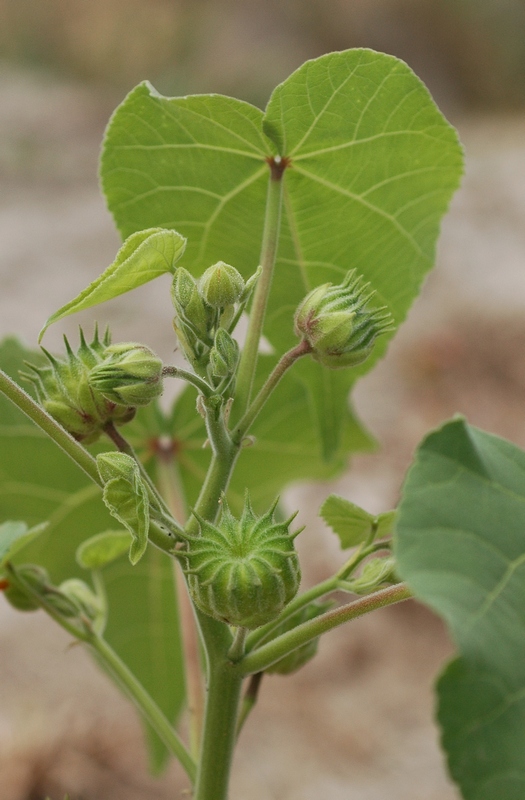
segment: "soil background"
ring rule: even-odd
[[[472,423],[525,445],[525,116],[514,114],[455,116],[467,153],[467,174],[444,225],[437,266],[384,361],[359,385],[354,398],[359,414],[382,445],[378,454],[354,457],[351,470],[332,485],[292,487],[285,498],[290,508],[301,508],[300,520],[309,526],[298,542],[305,565],[305,584],[326,577],[341,560],[337,542],[316,516],[320,503],[334,490],[375,513],[393,507],[415,446],[427,430],[460,411]],[[272,800],[455,800],[459,795],[448,779],[433,719],[432,681],[454,650],[438,618],[412,602],[375,613],[323,638],[318,658],[291,678],[269,677],[264,680],[258,708],[246,725],[235,760],[231,800]],[[31,347],[44,320],[112,262],[119,240],[96,184],[97,154],[105,123],[115,103],[115,95],[5,65],[0,72],[0,337],[15,332]],[[158,800],[185,796],[183,775],[176,764],[159,781],[148,776],[140,726],[131,707],[95,667],[87,655],[40,613],[21,616],[0,600],[0,800],[61,800],[67,790],[72,800]],[[167,282],[161,281],[107,305],[103,312],[117,340],[142,340],[169,360],[174,347]],[[75,340],[79,321],[88,327],[93,316],[85,314],[49,331],[47,347],[58,348],[63,330]]]

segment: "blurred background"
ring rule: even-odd
[[[332,50],[366,46],[402,57],[427,84],[441,108],[460,131],[467,153],[467,175],[444,224],[437,266],[385,360],[359,385],[355,398],[359,413],[381,443],[379,454],[354,458],[351,471],[332,486],[292,488],[286,500],[309,526],[302,538],[306,583],[326,577],[341,560],[334,538],[315,516],[328,491],[336,491],[376,513],[394,506],[413,449],[428,429],[459,411],[471,422],[525,446],[525,6],[522,0],[126,0],[0,0],[0,336],[15,332],[33,347],[43,320],[99,274],[113,260],[119,240],[96,184],[99,143],[111,111],[138,81],[148,78],[164,95],[219,91],[264,106],[271,89],[304,61]],[[376,613],[326,637],[318,659],[292,678],[267,678],[256,716],[246,725],[235,766],[231,800],[383,800],[453,800],[459,796],[447,778],[432,717],[432,680],[452,649],[440,622],[424,609],[408,604]],[[176,764],[159,782],[148,777],[140,732],[134,713],[78,647],[40,615],[17,615],[0,600],[0,795],[3,800],[62,800],[66,790],[72,800],[135,800],[177,798],[185,783]],[[160,282],[106,306],[116,340],[141,339],[169,359],[173,348],[166,286]],[[77,318],[49,332],[48,348],[59,347],[62,330],[76,337]]]

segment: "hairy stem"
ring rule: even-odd
[[[410,591],[405,584],[397,584],[327,612],[320,616],[308,621],[281,635],[245,656],[238,664],[238,668],[245,675],[255,673],[266,669],[274,663],[303,645],[334,628],[349,621],[379,608],[409,599],[412,595]]]
[[[89,642],[90,646],[113,674],[119,683],[125,690],[143,716],[155,730],[171,753],[177,758],[193,783],[195,779],[197,770],[196,765],[182,741],[161,710],[121,659],[101,637],[95,636]]]
[[[260,259],[262,270],[255,289],[246,340],[242,351],[236,383],[236,412],[239,416],[243,414],[249,405],[256,368],[259,346],[262,333],[267,304],[271,286],[278,245],[282,205],[284,161],[277,157],[270,160],[270,177],[267,196],[266,211]]]
[[[238,738],[241,731],[249,715],[256,704],[262,680],[264,676],[264,672],[251,674],[246,691],[244,695],[237,723],[237,729],[236,734]]]
[[[232,433],[232,438],[237,442],[241,442],[246,435],[261,410],[279,382],[288,369],[301,357],[311,352],[311,346],[306,340],[302,340],[297,346],[293,348],[283,355],[271,373],[255,398],[239,422],[235,427]]]
[[[196,374],[185,369],[173,366],[164,366],[162,373],[163,376],[178,378],[187,382],[194,386],[202,394],[206,397],[212,396],[214,389],[204,380],[198,376]]]
[[[203,741],[194,796],[194,800],[227,800],[230,770],[236,738],[238,712],[243,676],[234,670],[229,662],[217,661],[211,665],[208,680],[208,690]]]
[[[24,413],[45,433],[98,485],[102,487],[103,483],[99,475],[95,459],[85,449],[81,444],[77,441],[63,428],[39,405],[4,372],[0,369],[0,391]]]

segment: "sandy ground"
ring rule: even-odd
[[[297,487],[287,492],[289,506],[298,507],[309,528],[301,538],[307,582],[325,577],[340,560],[336,539],[316,520],[317,508],[329,491],[337,491],[376,513],[393,506],[414,447],[428,429],[460,410],[471,422],[525,445],[525,368],[523,364],[525,288],[525,118],[460,120],[459,127],[467,149],[467,176],[444,225],[437,267],[384,362],[359,386],[355,400],[361,415],[383,445],[379,455],[355,457],[352,471],[330,486]],[[432,681],[452,649],[440,622],[425,609],[407,604],[371,615],[325,637],[318,658],[293,678],[268,677],[263,685],[259,705],[244,731],[235,761],[231,800],[383,800],[453,800],[459,796],[448,780],[432,716]],[[0,174],[4,190],[0,198],[0,335],[16,332],[32,345],[44,319],[97,275],[113,258],[119,242],[96,185],[97,147],[114,99],[98,97],[86,90],[4,70],[0,75]],[[0,603],[0,800],[61,800],[66,790],[73,800],[138,800],[183,797],[184,779],[177,764],[158,782],[147,776],[139,724],[132,710],[80,649],[40,614],[19,615]],[[116,340],[142,339],[167,359],[173,347],[166,284],[161,281],[106,307]],[[59,326],[74,336],[79,322],[91,320],[87,315]],[[58,346],[61,332],[50,330],[47,346]]]

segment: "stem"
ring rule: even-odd
[[[195,789],[194,800],[227,800],[229,777],[236,738],[237,719],[243,676],[226,661],[219,661],[212,664],[210,670],[204,732],[197,779]]]
[[[107,666],[127,692],[141,713],[158,734],[172,754],[178,759],[193,784],[196,776],[196,765],[183,743],[161,710],[121,659],[102,638],[95,636],[88,643]]]
[[[276,619],[258,628],[249,634],[246,643],[246,649],[248,653],[256,647],[256,646],[269,637],[274,630],[283,622],[296,613],[311,602],[338,589],[338,575],[329,578],[301,594],[289,603]]]
[[[182,574],[175,574],[176,584],[180,610],[188,703],[190,752],[194,756],[198,755],[204,712],[204,690],[201,673],[201,662],[195,618],[192,604]],[[157,478],[160,492],[166,500],[175,519],[182,524],[186,516],[183,493],[172,448],[168,447],[163,448],[159,441],[156,451]]]
[[[233,662],[238,661],[244,656],[245,650],[245,643],[248,631],[248,629],[243,627],[238,627],[235,632],[234,639],[228,654],[228,658]]]
[[[274,663],[303,645],[334,628],[349,621],[379,608],[397,603],[412,597],[412,594],[405,584],[397,584],[330,611],[318,617],[303,623],[295,628],[281,635],[244,657],[237,665],[244,675],[263,671]]]
[[[168,377],[172,377],[181,379],[193,385],[202,394],[206,397],[211,396],[214,392],[213,388],[205,381],[194,373],[179,367],[171,366],[165,366],[162,371],[162,375]]]
[[[259,672],[251,675],[242,703],[238,718],[236,734],[238,738],[243,727],[248,717],[255,705],[257,701],[260,688],[264,674],[264,672]]]
[[[241,357],[237,376],[236,403],[239,415],[243,414],[249,405],[257,362],[259,346],[273,274],[276,257],[280,228],[283,186],[282,176],[286,165],[285,159],[277,157],[269,160],[271,170],[267,196],[266,209],[260,260],[262,271],[256,286],[251,310],[247,335]]]
[[[271,373],[255,398],[235,428],[232,434],[233,441],[240,442],[246,434],[271,394],[287,370],[301,357],[311,352],[311,346],[306,340],[302,340],[297,346],[293,348],[283,355]]]
[[[95,459],[89,454],[81,444],[77,441],[63,428],[39,405],[4,372],[0,369],[0,391],[4,394],[66,453],[98,486],[103,487],[103,483],[99,475]]]

